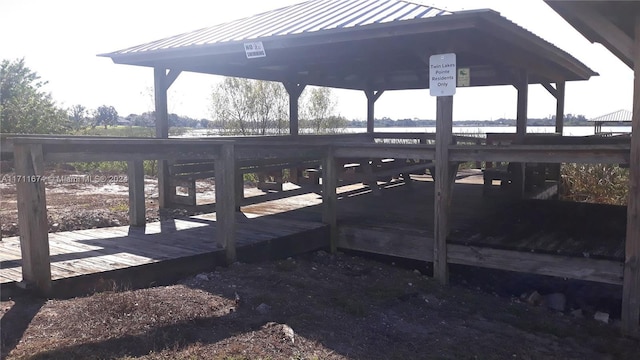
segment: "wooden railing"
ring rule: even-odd
[[[46,295],[52,290],[45,185],[47,178],[44,169],[44,162],[97,161],[128,161],[129,202],[130,206],[129,212],[131,225],[136,226],[143,225],[145,221],[145,214],[143,160],[211,159],[219,163],[216,167],[217,235],[218,243],[225,249],[227,261],[235,261],[235,210],[234,185],[235,158],[233,141],[221,141],[149,139],[112,138],[38,137],[14,137],[12,141],[17,182],[18,210],[23,281]]]
[[[4,137],[11,142],[15,160],[16,176],[25,180],[18,181],[18,215],[20,231],[24,281],[45,293],[51,290],[51,275],[48,242],[44,166],[45,162],[107,161],[127,161],[131,226],[141,225],[145,222],[143,160],[170,160],[176,162],[195,159],[214,164],[213,174],[216,179],[217,240],[225,249],[228,262],[235,260],[235,212],[237,208],[237,188],[239,184],[239,167],[267,166],[263,159],[287,159],[292,162],[313,160],[322,162],[323,210],[323,221],[330,226],[332,249],[337,245],[336,191],[339,159],[413,159],[431,161],[436,159],[436,149],[433,145],[419,144],[392,144],[374,143],[371,134],[359,135],[353,141],[336,136],[308,136],[220,140],[202,139],[153,139],[66,137]],[[451,145],[447,147],[449,154],[444,161],[451,163],[473,161],[491,161],[593,163],[607,163],[628,164],[630,144],[616,143],[583,145],[579,144],[521,145]]]

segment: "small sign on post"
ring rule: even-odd
[[[470,85],[470,68],[458,68],[457,73],[457,86],[460,87],[469,87]]]
[[[244,43],[245,54],[246,54],[247,59],[266,57],[266,53],[262,41],[257,41],[259,42],[252,42]]]
[[[448,53],[446,54],[438,54],[430,57],[429,66],[429,74],[430,82],[429,87],[431,96],[453,96],[456,91],[456,78],[457,74],[456,65],[456,53]]]

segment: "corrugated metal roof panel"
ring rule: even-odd
[[[618,111],[597,117],[590,121],[597,122],[627,122],[632,121],[632,112],[628,110],[618,110]]]
[[[346,28],[364,26],[379,23],[429,18],[451,14],[451,12],[405,0],[310,0],[301,3],[230,22],[159,40],[115,52],[112,54],[126,54],[212,44],[294,34],[307,33],[339,28]]]

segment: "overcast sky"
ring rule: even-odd
[[[68,107],[78,103],[92,109],[104,104],[113,105],[122,116],[153,110],[152,88],[153,72],[148,68],[113,64],[109,58],[96,57],[96,54],[114,51],[158,39],[301,2],[297,0],[235,0],[231,1],[211,0],[93,0],[0,0],[0,59],[25,58],[27,64],[49,82],[46,88],[60,105]],[[633,75],[631,70],[599,44],[591,44],[541,0],[421,0],[416,1],[452,11],[463,9],[490,8],[571,54],[601,75],[588,81],[568,83],[566,89],[566,113],[582,114],[590,118],[621,109],[631,109]],[[454,120],[516,118],[516,90],[510,86],[459,89],[454,99]],[[169,111],[197,118],[210,117],[209,100],[212,87],[222,78],[210,75],[182,73],[169,91]],[[434,119],[435,115],[435,99],[429,96],[428,90],[386,92],[376,103],[376,117]],[[336,90],[340,113],[350,119],[366,119],[366,98],[361,91]],[[544,117],[555,113],[555,100],[540,84],[530,87],[529,118]]]

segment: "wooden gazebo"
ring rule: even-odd
[[[490,10],[450,12],[401,0],[311,0],[296,5],[103,55],[118,63],[153,67],[155,76],[156,129],[158,139],[130,139],[7,135],[3,140],[3,151],[13,151],[17,175],[33,180],[43,176],[44,161],[128,161],[130,226],[145,226],[145,210],[143,160],[159,160],[159,207],[166,207],[175,196],[175,167],[181,164],[216,177],[215,249],[197,243],[184,249],[191,253],[203,250],[198,258],[209,266],[213,256],[223,255],[226,264],[237,260],[236,236],[246,232],[236,211],[242,211],[242,171],[268,166],[291,167],[299,163],[321,165],[322,186],[321,221],[312,224],[333,252],[337,247],[432,262],[436,279],[448,283],[448,264],[459,264],[624,285],[623,320],[625,333],[637,333],[640,295],[638,195],[640,153],[637,139],[629,146],[629,137],[603,142],[598,139],[526,136],[528,85],[541,84],[557,99],[556,131],[562,133],[565,81],[590,79],[595,73],[570,55]],[[625,247],[624,235],[604,239],[570,240],[563,232],[540,235],[540,220],[563,220],[567,204],[545,203],[558,208],[554,216],[527,203],[514,202],[537,212],[529,215],[535,233],[532,237],[495,236],[460,231],[459,224],[474,226],[468,213],[483,213],[468,203],[498,205],[494,200],[451,195],[458,163],[473,161],[524,163],[603,163],[628,165],[632,168]],[[374,102],[387,90],[429,88],[430,55],[456,53],[457,65],[470,75],[469,86],[512,85],[517,89],[517,132],[510,145],[456,143],[452,133],[453,96],[438,96],[435,144],[427,142],[427,134],[394,134],[393,139],[413,139],[413,143],[381,143],[373,140],[391,138],[373,130]],[[212,139],[168,139],[167,89],[183,70],[282,82],[290,94],[290,136]],[[368,134],[322,136],[298,135],[297,101],[306,84],[362,90],[368,98]],[[404,195],[385,199],[382,207],[376,197],[362,197],[363,220],[372,217],[375,224],[338,222],[338,213],[355,203],[337,197],[339,163],[345,160],[359,160],[367,176],[360,184],[374,192],[378,185],[372,163],[387,158],[407,168],[408,161],[417,161],[423,176],[426,164],[435,172],[434,183],[425,182]],[[52,293],[53,285],[44,182],[33,181],[17,183],[21,263],[22,283],[46,294]],[[510,187],[516,194],[525,189],[525,166],[515,165]],[[400,224],[387,216],[392,204],[411,214],[408,222]],[[410,208],[403,199],[413,200],[412,206],[428,203],[418,194],[433,197],[433,206]],[[311,249],[304,231],[297,235],[304,245],[298,249]],[[639,109],[636,95],[633,129],[637,132]],[[123,239],[136,239],[141,235],[129,228]],[[406,184],[412,182],[407,169],[400,172]],[[452,209],[467,212],[461,217],[451,216]],[[622,42],[638,49],[637,40]],[[595,251],[597,256],[583,257],[584,252]],[[174,235],[167,232],[165,240],[171,242]],[[64,270],[57,261],[53,270]],[[201,242],[202,236],[186,237]],[[113,267],[100,263],[104,271]]]
[[[528,89],[530,84],[541,84],[557,99],[556,132],[562,134],[566,81],[586,80],[597,74],[572,56],[491,10],[479,10],[451,12],[402,0],[383,1],[343,0],[310,0],[295,5],[102,55],[111,58],[115,63],[153,67],[155,76],[156,121],[157,137],[168,138],[167,103],[166,92],[171,83],[184,71],[275,81],[283,83],[289,93],[290,105],[290,135],[298,135],[298,98],[306,85],[363,90],[368,100],[367,131],[373,133],[374,107],[376,100],[386,91],[405,89],[425,89],[429,87],[429,57],[435,54],[456,53],[458,68],[468,68],[470,75],[469,86],[512,85],[517,89],[517,139],[523,140],[526,134]],[[640,310],[640,185],[640,145],[637,139],[632,140],[630,161],[623,147],[601,147],[589,145],[558,145],[539,147],[523,145],[504,148],[487,146],[483,148],[462,147],[451,144],[453,96],[438,97],[435,153],[423,157],[435,160],[436,175],[434,212],[433,257],[435,275],[442,283],[447,283],[447,243],[452,174],[458,161],[567,162],[589,162],[630,163],[631,171],[624,277],[623,321],[625,333],[637,333]],[[638,3],[603,1],[586,2],[548,1],[551,5],[593,41],[601,42],[638,72],[639,32]],[[427,148],[395,149],[370,147],[335,150],[334,155],[378,153],[407,155],[428,152]],[[165,206],[169,191],[168,172],[165,164],[160,167],[160,207]],[[633,128],[636,133],[639,123],[637,75]],[[327,217],[335,228],[335,215],[329,211]]]
[[[630,156],[629,200],[627,208],[627,236],[626,240],[622,311],[623,327],[623,333],[640,335],[640,177],[640,140],[637,135],[640,130],[640,2],[632,1],[613,1],[609,0],[587,1],[569,1],[545,0],[549,5],[587,38],[591,41],[600,43],[608,49],[627,65],[634,70],[635,79],[634,84],[631,149]]]
[[[406,1],[310,0],[298,4],[249,17],[101,55],[112,58],[115,63],[153,67],[155,71],[156,133],[158,138],[168,138],[167,89],[182,71],[223,75],[282,82],[288,91],[290,100],[290,134],[298,135],[298,98],[306,85],[362,90],[368,99],[367,130],[373,132],[374,104],[384,91],[406,89],[425,89],[429,87],[429,57],[434,54],[456,52],[458,68],[469,68],[470,86],[513,85],[518,91],[517,116],[517,134],[523,137],[526,131],[528,84],[541,84],[557,99],[556,118],[556,132],[562,133],[563,122],[565,81],[586,80],[596,74],[572,56],[491,10],[460,11],[454,13]],[[451,130],[451,103],[446,101],[439,110],[439,135]],[[160,206],[164,207],[169,197],[166,166],[160,166]]]

